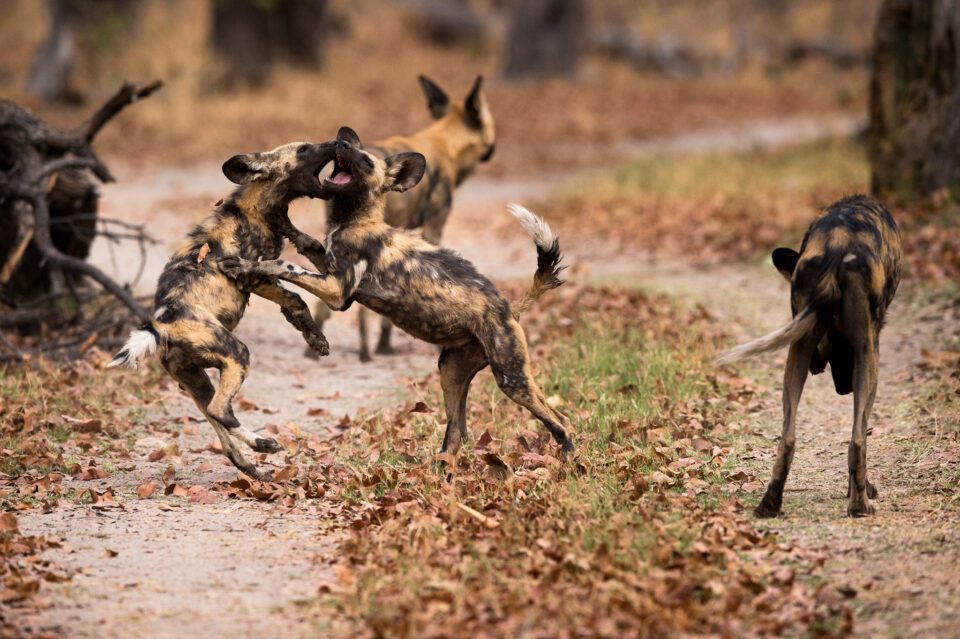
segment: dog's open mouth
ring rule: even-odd
[[[319,176],[322,182],[326,184],[330,184],[338,186],[344,186],[350,184],[352,180],[352,175],[345,169],[336,162],[335,161],[330,175],[325,177]]]

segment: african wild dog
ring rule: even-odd
[[[252,259],[274,259],[280,255],[284,237],[295,233],[288,216],[288,203],[300,197],[318,197],[324,194],[317,174],[333,158],[333,144],[291,143],[268,152],[234,156],[223,165],[223,172],[239,188],[189,234],[188,238],[169,260],[158,282],[153,320],[136,330],[108,366],[127,364],[134,368],[143,356],[158,350],[162,366],[192,398],[217,433],[225,455],[243,472],[255,478],[260,476],[254,465],[247,461],[229,436],[237,437],[256,452],[276,453],[283,449],[274,439],[260,437],[240,425],[230,406],[249,370],[249,349],[232,335],[253,293],[277,303],[288,321],[300,330],[309,345],[321,355],[328,354],[328,344],[302,298],[284,289],[272,278],[246,278],[241,282],[225,276],[215,265],[217,257],[232,255]],[[206,367],[220,370],[220,382],[215,390],[205,371]],[[309,248],[310,242],[298,237],[298,247]]]
[[[410,136],[396,136],[365,146],[366,150],[382,159],[400,152],[418,152],[426,158],[426,177],[416,186],[403,193],[392,192],[387,196],[384,216],[387,224],[402,229],[421,229],[424,239],[438,246],[452,206],[454,191],[479,164],[491,160],[495,146],[494,122],[482,90],[482,76],[477,77],[469,93],[462,103],[453,103],[442,89],[422,74],[419,80],[427,100],[429,111],[436,121],[430,126]],[[371,361],[367,336],[367,311],[361,307],[358,317],[361,361]],[[390,339],[392,324],[384,318],[375,352],[379,354],[392,354]],[[321,325],[330,315],[329,307],[320,302],[314,315]]]
[[[560,286],[560,245],[545,222],[521,207],[512,205],[512,212],[535,241],[539,262],[531,290],[512,306],[474,266],[450,250],[440,248],[407,231],[397,229],[384,222],[384,194],[412,188],[422,176],[425,163],[421,154],[406,152],[383,159],[364,150],[356,133],[345,127],[339,131],[332,183],[325,189],[332,194],[331,226],[326,242],[327,258],[316,263],[318,274],[279,260],[260,262],[234,258],[220,259],[220,267],[231,276],[266,275],[293,283],[313,293],[334,310],[344,310],[354,300],[389,319],[411,335],[442,347],[439,366],[448,422],[441,452],[456,453],[466,435],[466,400],[472,377],[489,364],[500,388],[509,398],[535,414],[566,453],[574,448],[565,428],[566,418],[549,406],[533,378],[524,332],[517,318],[547,291]]]
[[[899,230],[891,215],[880,202],[865,196],[852,196],[839,201],[825,210],[811,226],[804,237],[799,254],[788,248],[777,248],[772,255],[776,268],[791,284],[792,321],[777,331],[731,350],[717,361],[726,363],[790,345],[784,377],[783,403],[784,411],[783,430],[771,481],[754,514],[761,517],[775,516],[780,512],[783,491],[794,453],[796,412],[808,370],[815,375],[823,372],[829,362],[836,391],[840,395],[854,392],[854,415],[852,436],[848,451],[848,516],[873,515],[874,509],[869,500],[878,494],[866,475],[866,444],[867,424],[876,394],[878,373],[879,333],[899,282],[902,251]]]

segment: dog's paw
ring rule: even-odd
[[[868,499],[860,499],[849,502],[847,512],[848,516],[856,518],[870,516],[874,515],[876,511],[873,505],[869,503]]]
[[[768,488],[760,502],[753,511],[755,516],[759,518],[771,518],[779,516],[782,504],[782,494],[777,494],[776,490],[772,491]]]
[[[310,358],[317,359],[320,357],[328,356],[330,352],[329,348],[329,344],[325,337],[321,334],[306,334],[305,338],[309,346],[305,354]]]
[[[256,452],[263,453],[277,453],[283,451],[284,449],[275,439],[258,437],[254,442],[254,444],[251,448]]]
[[[254,269],[254,263],[240,257],[231,255],[220,257],[217,261],[217,266],[220,271],[232,278],[236,278],[251,273]]]

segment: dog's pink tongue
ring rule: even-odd
[[[342,185],[349,183],[352,177],[347,173],[340,171],[333,176],[330,181],[335,184]]]

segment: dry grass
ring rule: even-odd
[[[725,415],[746,397],[711,375],[703,349],[715,336],[700,314],[679,311],[664,299],[610,287],[560,290],[539,317],[527,318],[546,391],[572,419],[578,450],[575,459],[561,463],[551,442],[484,377],[474,385],[468,417],[477,446],[462,451],[450,481],[433,471],[431,458],[422,454],[426,442],[439,442],[444,424],[435,380],[420,389],[424,403],[438,412],[399,413],[365,422],[340,448],[339,496],[359,513],[344,551],[339,589],[324,599],[349,618],[357,633],[391,637],[494,636],[565,637],[675,636],[684,633],[750,636],[759,634],[834,635],[849,629],[847,612],[831,589],[816,584],[814,555],[760,534],[739,515],[738,492],[758,488],[755,478],[742,471],[723,444]],[[720,393],[731,401],[715,403],[699,399]]]
[[[647,160],[621,168],[607,177],[591,180],[590,190],[574,187],[545,208],[566,219],[565,223],[577,232],[616,239],[623,247],[640,248],[655,254],[681,255],[698,262],[751,258],[778,245],[797,246],[808,225],[822,208],[845,195],[867,190],[869,174],[863,147],[852,140],[838,140],[785,150],[716,154]]]

